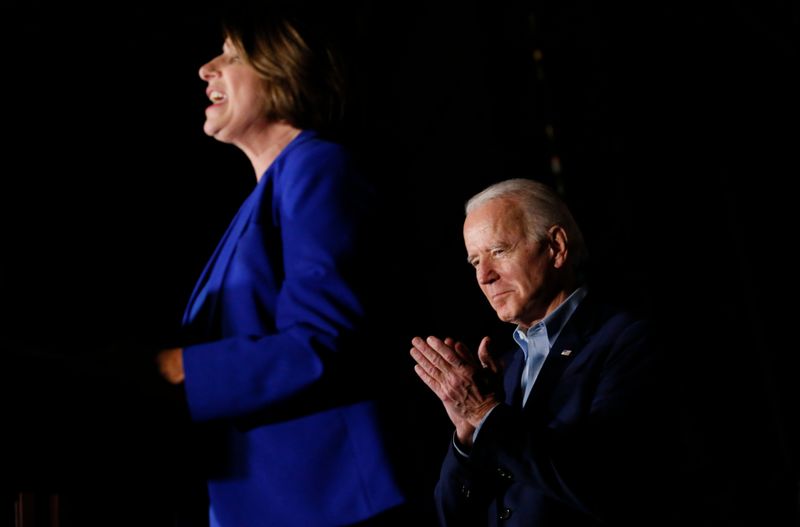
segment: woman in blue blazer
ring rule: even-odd
[[[210,524],[223,527],[338,526],[374,521],[405,502],[387,448],[376,403],[367,393],[366,383],[357,376],[359,361],[366,360],[367,289],[369,252],[364,236],[374,202],[369,185],[358,173],[344,148],[319,134],[336,113],[341,84],[333,53],[318,46],[301,22],[282,12],[247,12],[225,21],[222,53],[199,68],[211,103],[205,111],[204,133],[241,149],[252,163],[257,183],[229,226],[198,281],[185,312],[186,345],[159,353],[157,360],[162,375],[173,384],[183,384],[192,420],[224,431],[219,451],[202,452],[209,467]]]

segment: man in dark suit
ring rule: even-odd
[[[506,354],[490,354],[488,337],[482,339],[476,356],[461,342],[433,337],[412,339],[416,373],[439,398],[455,428],[452,444],[445,456],[435,494],[439,520],[443,526],[484,525],[524,526],[668,525],[675,505],[667,499],[672,486],[670,458],[676,448],[663,431],[674,429],[664,383],[668,380],[667,364],[653,342],[647,320],[595,299],[582,275],[587,254],[582,234],[564,202],[546,185],[527,179],[511,179],[490,186],[467,202],[463,233],[469,262],[474,266],[480,288],[501,320],[516,325],[513,336],[517,345]]]

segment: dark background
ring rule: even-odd
[[[789,1],[675,2],[328,2],[323,9],[348,51],[354,88],[346,139],[385,197],[395,222],[384,234],[395,244],[385,267],[373,270],[376,287],[402,286],[401,315],[385,321],[393,352],[405,354],[412,335],[449,334],[473,343],[484,334],[508,336],[480,294],[465,258],[461,237],[464,200],[489,183],[512,176],[543,179],[557,186],[573,209],[589,243],[594,286],[653,315],[680,368],[673,399],[681,412],[681,442],[674,446],[684,463],[685,525],[798,525],[798,370],[794,198],[798,168],[798,3]],[[3,176],[0,182],[3,256],[0,262],[0,315],[3,326],[2,405],[6,443],[0,471],[9,504],[19,490],[62,493],[63,506],[79,526],[117,515],[115,526],[147,518],[150,525],[169,525],[173,504],[190,499],[181,486],[192,461],[169,455],[191,441],[159,395],[131,380],[137,346],[164,343],[174,334],[191,287],[236,208],[256,180],[244,156],[234,148],[203,135],[204,86],[196,70],[221,49],[212,5],[145,1],[96,4],[12,1],[3,8]],[[451,430],[437,400],[418,383],[410,381],[407,393],[419,425],[409,439],[409,465],[419,472],[421,494],[427,495]]]

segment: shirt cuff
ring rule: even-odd
[[[469,453],[464,445],[461,445],[457,439],[456,433],[454,431],[453,436],[453,446],[458,454],[465,458],[469,457]],[[486,420],[492,412],[500,403],[491,408],[483,417],[477,426],[472,436],[473,445],[477,439],[480,430]]]

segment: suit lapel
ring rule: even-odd
[[[521,377],[524,366],[524,356],[521,349],[516,348],[512,351],[508,351],[507,358],[508,363],[505,367],[504,383],[505,395],[505,403],[513,407],[521,408],[522,393],[521,386]]]
[[[535,382],[526,405],[526,409],[535,406],[548,399],[549,395],[562,376],[566,368],[578,359],[584,347],[594,319],[594,311],[588,295],[580,304],[567,323],[556,340],[545,361]]]

